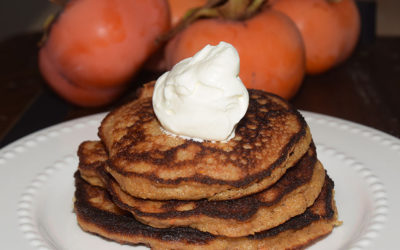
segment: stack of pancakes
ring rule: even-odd
[[[333,194],[333,183],[318,160],[309,128],[300,113],[279,97],[259,90],[249,90],[250,101],[247,113],[237,126],[235,137],[227,142],[195,141],[165,134],[153,112],[151,97],[154,83],[144,85],[139,98],[108,114],[102,122],[99,131],[100,141],[86,141],[81,144],[78,151],[79,161],[79,170],[75,175],[75,210],[79,224],[83,230],[123,243],[134,244],[144,244],[156,249],[284,249],[301,248],[330,233],[337,223],[337,214]]]

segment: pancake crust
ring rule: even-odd
[[[108,155],[104,148],[103,144],[99,141],[84,141],[79,145],[78,152],[79,163],[78,168],[80,172],[81,177],[85,180],[92,185],[96,186],[105,187],[105,184],[101,177],[101,173],[98,171],[102,171],[108,159]]]
[[[303,213],[272,229],[261,232],[251,236],[233,238],[218,236],[203,232],[187,227],[179,227],[163,229],[154,228],[143,224],[135,220],[133,216],[119,213],[120,211],[110,199],[110,197],[104,189],[90,185],[80,178],[79,173],[75,173],[75,183],[76,187],[74,209],[80,226],[84,230],[121,243],[128,244],[144,244],[154,249],[297,249],[302,248],[312,243],[322,237],[330,233],[337,222],[337,214],[333,196],[333,181],[327,177],[321,193],[315,203]]]
[[[126,192],[133,196],[145,199],[164,200],[176,199],[181,200],[191,200],[207,198],[211,200],[226,200],[242,197],[262,190],[272,185],[306,153],[311,141],[311,135],[308,127],[301,114],[280,97],[258,90],[249,90],[250,99],[248,111],[236,128],[236,136],[226,143],[220,142],[198,142],[168,135],[163,132],[158,121],[154,115],[151,98],[148,92],[138,99],[119,108],[108,114],[101,124],[99,131],[99,135],[109,154],[110,162],[106,169]]]
[[[187,226],[217,235],[221,235],[233,237],[243,236],[274,227],[294,216],[303,213],[307,207],[311,206],[319,194],[325,179],[325,172],[321,164],[317,159],[314,144],[308,151],[296,165],[288,170],[280,180],[269,188],[259,193],[233,200],[225,201],[210,201],[206,200],[190,201],[180,201],[176,200],[166,201],[155,201],[136,198],[123,191],[115,181],[101,170],[106,164],[105,160],[100,164],[85,165],[81,162],[88,162],[88,159],[99,159],[106,151],[101,152],[102,142],[85,142],[80,145],[79,156],[80,160],[79,169],[81,175],[89,184],[106,187],[112,196],[114,203],[123,209],[131,212],[135,218],[145,224],[161,228],[176,226]],[[85,177],[91,166],[91,172],[98,174],[95,182],[93,182],[94,177],[89,179]],[[98,181],[107,183],[107,185],[98,185]]]

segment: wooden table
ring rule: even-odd
[[[351,58],[344,63],[324,74],[313,76],[307,76],[299,92],[291,101],[298,109],[316,112],[341,118],[369,126],[400,138],[400,36],[390,38],[377,38],[374,42],[359,44]],[[91,109],[76,107],[62,100],[47,87],[38,70],[37,61],[37,43],[40,38],[40,34],[25,34],[0,43],[0,148],[9,143],[25,135],[45,127],[71,119],[95,113],[107,111],[132,97],[132,93],[140,84],[157,77],[158,73],[141,72],[132,81],[131,88],[121,100],[107,107]]]

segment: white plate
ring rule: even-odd
[[[72,199],[74,190],[73,173],[77,167],[76,149],[82,140],[97,139],[97,128],[104,114],[100,114],[79,119],[54,126],[24,137],[0,150],[0,212],[0,241],[3,249],[69,249],[73,250],[84,249],[133,249],[84,232],[78,227],[72,208]],[[311,128],[312,134],[317,146],[318,155],[330,175],[335,182],[336,198],[340,218],[343,222],[342,226],[335,228],[332,234],[314,245],[309,249],[398,249],[397,244],[399,239],[398,230],[400,223],[400,196],[397,192],[400,188],[400,140],[384,133],[367,127],[339,119],[308,112],[302,112]]]

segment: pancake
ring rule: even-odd
[[[108,189],[113,198],[114,203],[123,209],[131,212],[135,218],[145,224],[161,228],[177,226],[187,226],[217,235],[236,237],[248,235],[274,227],[299,214],[303,213],[308,206],[311,206],[319,194],[324,181],[325,173],[322,165],[318,162],[314,162],[315,165],[308,166],[303,164],[302,166],[292,168],[274,185],[266,190],[259,193],[233,200],[217,201],[200,200],[196,201],[180,201],[176,200],[166,201],[154,201],[135,198],[123,192],[116,182],[112,180],[109,182]]]
[[[149,92],[142,97],[109,113],[102,122],[99,131],[99,135],[109,155],[109,164],[106,169],[115,179],[125,192],[133,196],[145,199],[162,200],[176,199],[181,200],[194,200],[206,198],[212,200],[226,200],[238,198],[263,190],[272,185],[291,167],[303,156],[308,149],[311,141],[311,135],[308,127],[300,113],[280,97],[258,90],[249,90],[250,99],[247,113],[237,126],[235,137],[227,142],[195,141],[165,134],[153,112],[152,102]]]
[[[153,249],[296,249],[304,247],[330,233],[337,223],[337,214],[333,196],[333,182],[327,175],[322,191],[314,204],[303,213],[274,228],[250,236],[233,238],[218,236],[187,227],[178,227],[161,229],[142,224],[129,214],[121,214],[121,210],[112,202],[108,193],[103,188],[92,186],[84,181],[77,172],[75,176],[75,183],[76,187],[74,209],[79,224],[83,230],[99,235],[105,238],[125,244],[143,244],[149,246]]]
[[[104,148],[103,144],[99,141],[83,141],[79,146],[77,154],[78,154],[79,162],[78,168],[80,172],[81,177],[85,180],[92,185],[96,186],[105,187],[105,184],[99,172],[103,170],[106,163],[108,159],[108,155]]]
[[[303,213],[307,207],[311,206],[319,194],[325,179],[325,172],[321,164],[316,157],[315,148],[313,144],[308,151],[296,165],[288,170],[280,180],[269,188],[259,193],[233,200],[225,201],[210,201],[206,200],[190,201],[180,201],[176,200],[166,201],[155,201],[136,198],[124,192],[114,180],[106,174],[101,174],[102,170],[107,163],[105,159],[102,164],[98,160],[95,164],[87,165],[88,159],[99,159],[105,154],[104,147],[101,153],[102,143],[98,142],[84,142],[80,145],[78,153],[80,161],[79,170],[82,177],[92,185],[107,187],[115,202],[119,207],[132,213],[142,223],[161,228],[176,226],[187,226],[217,235],[235,237],[247,235],[274,227],[294,216]],[[97,177],[86,178],[88,172],[96,173]],[[97,182],[103,182],[100,186]]]

